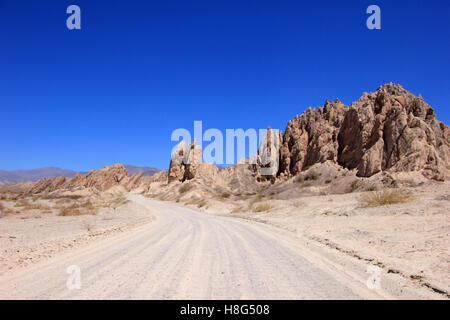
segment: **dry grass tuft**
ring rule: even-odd
[[[412,197],[397,190],[385,190],[381,191],[375,192],[365,194],[361,196],[359,200],[358,200],[361,207],[368,208],[372,208],[386,205],[404,203],[412,201]]]
[[[267,202],[265,203],[263,203],[259,204],[252,209],[252,212],[266,212],[271,210],[271,209],[275,208],[274,206]]]
[[[205,207],[208,203],[206,200],[202,199],[193,198],[183,202],[187,205],[194,205],[198,207],[199,208]]]
[[[182,194],[186,193],[187,192],[193,188],[193,186],[189,184],[183,184],[179,189],[179,193]]]
[[[311,171],[305,174],[302,174],[295,178],[294,182],[297,183],[302,183],[306,181],[314,181],[319,179],[320,175],[314,171]]]
[[[78,195],[46,195],[42,197],[42,199],[51,200],[61,199],[78,200],[84,196]]]
[[[207,205],[207,201],[205,200],[201,200],[197,205],[198,208],[201,208],[206,206]]]
[[[130,202],[125,196],[122,196],[115,199],[110,206],[112,208],[115,210],[121,206],[122,206]]]
[[[34,210],[48,210],[52,209],[48,206],[37,203],[31,203],[27,200],[23,200],[19,202],[18,202],[13,206],[16,208],[23,208],[23,211]]]
[[[359,187],[359,182],[360,181],[356,180],[351,183],[349,193],[351,193],[358,189]]]
[[[89,200],[84,203],[80,204],[75,203],[69,206],[61,208],[59,214],[57,215],[62,216],[69,216],[90,215],[95,215],[97,212],[97,210],[92,203]]]
[[[237,206],[235,206],[231,212],[232,213],[238,213],[245,212],[246,210],[243,206],[239,205]]]

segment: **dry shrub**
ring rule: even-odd
[[[309,172],[309,173],[305,175],[304,179],[305,181],[312,180],[317,180],[319,178],[319,174],[318,174],[314,171],[313,171]]]
[[[359,185],[359,181],[357,180],[356,180],[351,183],[349,192],[351,193],[355,191],[357,188],[358,190]]]
[[[20,213],[18,212],[17,212],[10,208],[6,208],[5,210],[4,208],[4,213],[7,214],[11,214]]]
[[[189,184],[183,184],[179,189],[179,193],[182,194],[186,193],[187,192],[193,188],[193,186]]]
[[[68,207],[62,208],[60,209],[59,216],[75,216],[82,215],[81,210],[80,212],[79,208],[75,207],[73,205]]]
[[[201,208],[207,205],[207,201],[205,200],[201,200],[197,205],[198,208]]]
[[[19,208],[17,207],[22,207],[24,211],[33,210],[48,210],[52,209],[48,206],[42,204],[36,203],[31,203],[26,200],[24,200],[15,204],[14,207]]]
[[[125,196],[120,196],[114,200],[110,206],[111,207],[115,210],[121,206],[122,206],[130,202]]]
[[[203,199],[199,199],[193,198],[194,199],[190,199],[184,202],[187,205],[194,205],[198,207],[199,208],[201,208],[207,205],[207,201]]]
[[[0,211],[2,214],[5,208],[2,202],[0,200]]]
[[[373,192],[362,195],[359,200],[360,206],[366,208],[370,208],[382,206],[386,205],[404,203],[412,201],[412,198],[408,195],[401,192],[397,190],[382,190],[384,191]]]
[[[221,198],[226,199],[230,197],[230,194],[228,193],[222,193],[221,196]]]
[[[299,176],[295,178],[294,182],[297,183],[302,183],[306,181],[314,181],[318,179],[320,175],[321,174],[316,173],[314,170],[303,175],[299,175]]]
[[[90,215],[95,215],[97,211],[97,210],[89,200],[82,204],[73,204],[69,206],[61,208],[59,214],[57,215],[62,216],[69,216]]]
[[[239,205],[240,206],[235,206],[231,212],[233,213],[237,213],[244,212],[245,210],[245,208],[244,207]]]
[[[26,200],[22,200],[24,201],[17,202],[14,206],[15,208],[20,207],[28,207],[32,205]]]
[[[274,208],[274,206],[267,202],[265,203],[263,203],[259,204],[252,209],[252,212],[265,212],[270,210]]]
[[[46,195],[42,197],[44,198],[43,199],[49,200],[62,199],[77,200],[83,197],[84,196],[78,195]]]

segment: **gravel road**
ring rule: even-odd
[[[179,205],[150,200],[138,195],[130,195],[129,199],[150,208],[156,219],[150,223],[132,230],[72,250],[26,268],[9,273],[0,278],[0,299],[7,299],[362,299],[383,298],[359,281],[353,280],[320,262],[320,258],[314,257],[299,244],[298,238],[288,233],[259,223],[201,213]],[[80,289],[68,289],[67,282],[70,276],[67,272],[68,266],[78,266],[80,271]]]

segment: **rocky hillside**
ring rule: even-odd
[[[450,150],[450,131],[448,126],[437,120],[434,111],[420,96],[416,97],[398,85],[388,84],[381,87],[374,93],[364,93],[360,99],[349,106],[345,106],[338,100],[332,102],[326,101],[324,107],[306,110],[301,116],[289,121],[284,133],[280,138],[280,167],[278,175],[295,175],[314,164],[330,160],[348,169],[357,169],[358,176],[369,177],[381,171],[401,172],[420,171],[428,178],[442,180],[449,174],[450,166],[449,160]]]
[[[105,191],[115,187],[121,187],[128,191],[137,187],[142,180],[142,174],[136,174],[129,176],[127,171],[124,166],[120,164],[109,166],[107,166],[99,170],[93,170],[84,176],[78,174],[71,178],[63,176],[40,180],[30,185],[25,192],[30,194],[49,193],[59,190],[72,190],[88,188],[94,191]]]
[[[216,165],[202,163],[202,150],[194,141],[186,146],[184,141],[180,142],[172,155],[169,170],[159,172],[150,177],[143,177],[143,171],[130,176],[124,166],[120,164],[89,172],[85,177],[79,174],[72,178],[63,176],[41,180],[26,186],[26,193],[49,193],[59,190],[75,190],[83,188],[99,191],[105,191],[115,187],[124,191],[137,190],[156,193],[155,188],[165,188],[169,185],[196,179],[198,184],[207,187],[206,193],[222,193],[231,191],[254,192],[258,189],[257,181],[284,181],[305,171],[312,166],[324,163],[353,172],[359,177],[371,177],[379,173],[388,174],[410,172],[420,174],[427,178],[442,181],[450,177],[450,128],[437,120],[434,111],[420,96],[415,96],[399,85],[385,84],[372,93],[364,93],[358,101],[346,106],[338,100],[325,102],[325,106],[315,109],[309,108],[301,115],[289,121],[285,130],[277,136],[269,129],[260,146],[271,146],[271,148],[260,148],[250,165],[249,159],[221,170]],[[278,170],[273,171],[270,162],[279,162]],[[278,152],[272,152],[274,146],[279,146]]]
[[[257,180],[261,180],[261,176],[269,175],[270,180],[283,179],[297,175],[313,165],[329,161],[349,170],[355,169],[358,177],[370,177],[380,172],[420,172],[427,178],[441,181],[446,179],[450,172],[450,128],[437,120],[434,111],[420,96],[416,96],[407,91],[400,85],[386,84],[373,93],[364,93],[358,101],[346,106],[338,100],[325,102],[325,106],[315,109],[309,108],[303,114],[288,122],[284,133],[279,133],[279,154],[270,154],[270,148],[259,150],[252,169]],[[168,178],[168,182],[190,180],[196,176],[196,172],[201,166],[201,151],[194,141],[186,149],[183,140],[172,156]],[[274,146],[276,139],[269,128],[268,132],[261,146]],[[267,160],[279,162],[279,171],[268,172],[260,169],[271,167]],[[266,161],[260,161],[262,154],[266,155]],[[267,163],[263,167],[260,163]]]

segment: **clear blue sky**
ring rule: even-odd
[[[346,104],[358,99],[364,91],[373,91],[386,82],[400,83],[408,90],[423,97],[435,110],[439,119],[449,125],[450,81],[450,6],[449,1],[383,1],[379,0],[311,1],[280,1],[212,0],[204,1],[70,0],[36,1],[0,0],[0,169],[10,170],[54,166],[77,170],[88,170],[119,162],[167,168],[173,144],[169,138],[175,128],[193,129],[193,120],[202,120],[204,128],[264,128],[270,126],[284,130],[288,120],[301,113],[309,106],[322,106],[326,98],[338,98]],[[80,5],[82,13],[82,31],[69,31],[66,27],[66,8],[71,4]],[[366,7],[374,3],[381,7],[382,29],[370,31],[366,27]]]

